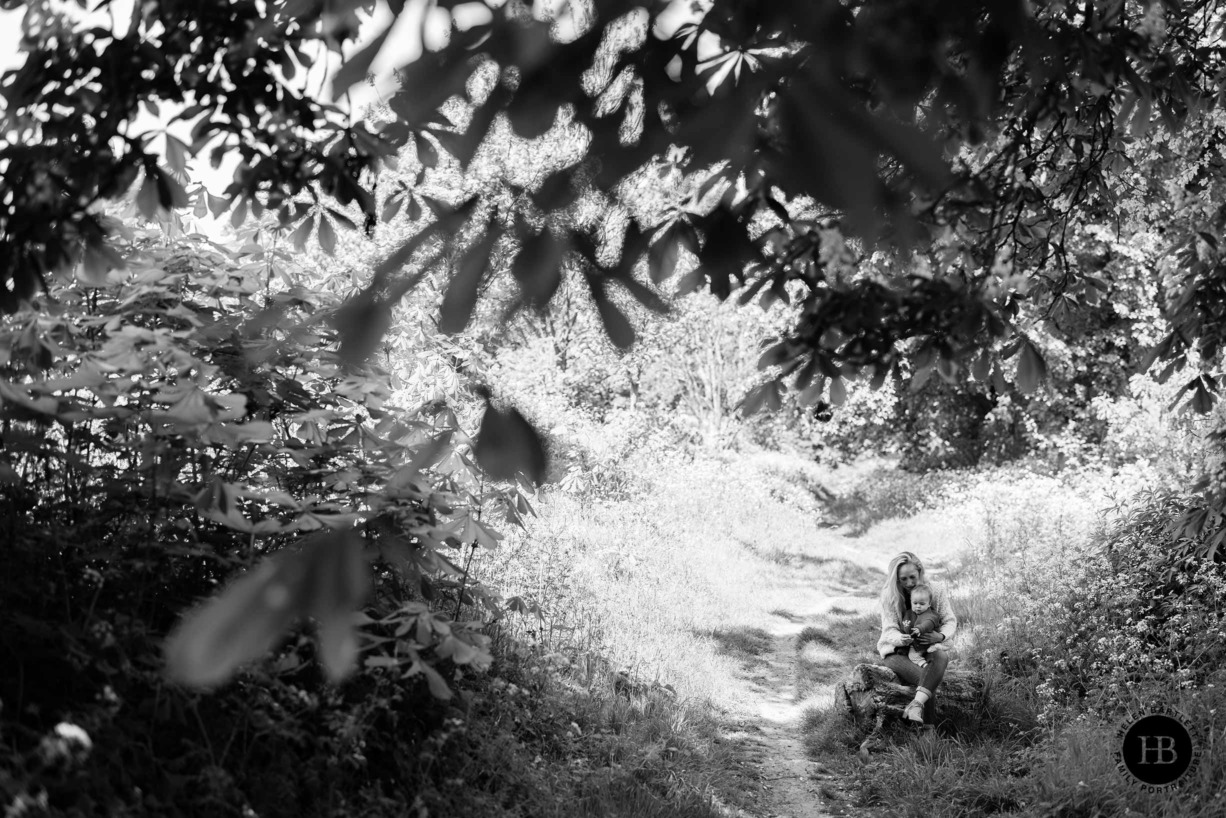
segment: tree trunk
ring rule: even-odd
[[[881,731],[888,719],[902,720],[904,708],[914,697],[916,687],[902,684],[892,670],[882,665],[857,664],[836,688],[836,699],[847,706],[856,723],[867,735],[860,747],[861,756],[865,757],[869,751],[881,748]],[[946,714],[957,712],[968,714],[979,714],[983,709],[985,698],[985,685],[983,677],[976,673],[961,671],[948,671],[935,694],[937,710]]]

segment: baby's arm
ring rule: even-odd
[[[933,613],[927,613],[918,616],[912,626],[911,631],[912,635],[926,634],[935,631],[939,625],[939,618]]]
[[[933,611],[928,611],[916,618],[911,630],[913,638],[936,632],[940,624],[940,617]],[[942,649],[939,644],[919,646],[918,651],[922,655],[938,649]]]

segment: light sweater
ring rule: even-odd
[[[877,646],[877,651],[882,658],[889,656],[897,648],[902,646],[905,635],[901,629],[902,622],[898,618],[898,612],[881,607],[881,633]],[[943,588],[929,583],[931,590],[931,607],[940,620],[939,632],[945,635],[945,641],[939,644],[945,645],[953,636],[957,627],[957,620],[948,601],[948,597]]]

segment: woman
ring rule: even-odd
[[[934,694],[943,677],[950,658],[948,650],[936,650],[926,654],[927,665],[921,668],[908,657],[908,649],[913,643],[923,649],[948,640],[956,632],[957,620],[950,607],[947,594],[939,587],[932,586],[931,606],[941,621],[938,630],[914,638],[903,630],[903,621],[914,618],[909,616],[911,590],[921,583],[927,584],[922,563],[912,552],[902,552],[891,560],[880,599],[881,619],[881,634],[876,648],[886,664],[904,684],[917,686],[915,697],[904,710],[904,718],[917,723],[932,723],[934,715]]]

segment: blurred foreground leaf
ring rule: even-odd
[[[243,664],[261,658],[276,645],[297,618],[310,615],[318,622],[319,653],[327,675],[335,682],[353,668],[357,650],[351,622],[352,613],[366,595],[369,582],[362,557],[361,538],[352,532],[327,532],[305,538],[298,549],[273,556],[234,581],[220,593],[185,616],[166,641],[165,651],[167,672],[172,679],[188,686],[207,689],[223,684]]]
[[[537,484],[543,482],[547,473],[548,463],[547,455],[540,435],[519,411],[513,408],[501,410],[491,405],[486,409],[475,444],[475,454],[478,464],[494,479],[515,480],[520,473],[526,474]]]

